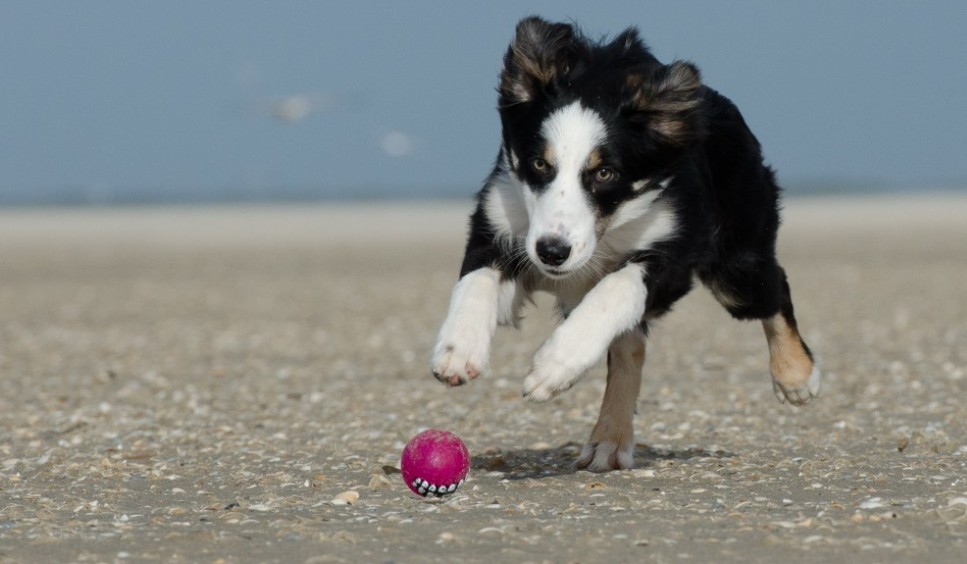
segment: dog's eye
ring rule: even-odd
[[[605,167],[603,167],[596,170],[594,178],[597,182],[604,183],[609,182],[613,180],[617,177],[617,173],[613,169]]]
[[[548,163],[544,159],[540,158],[533,158],[530,163],[533,170],[539,173],[543,173],[547,171],[548,167]]]

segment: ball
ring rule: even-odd
[[[454,492],[464,482],[470,467],[470,457],[468,449],[461,439],[451,432],[438,429],[430,429],[420,433],[411,439],[403,450],[401,461],[402,478],[408,487],[415,493],[421,496],[434,495],[440,497]]]

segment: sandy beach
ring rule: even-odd
[[[603,362],[570,392],[546,404],[530,405],[519,394],[532,354],[556,323],[546,299],[527,311],[521,330],[499,329],[488,374],[464,388],[448,390],[429,375],[428,358],[458,272],[470,202],[78,209],[0,209],[0,564],[148,562],[226,564],[242,563],[669,562],[963,562],[967,549],[967,193],[787,199],[779,255],[790,277],[801,330],[825,368],[823,398],[802,409],[779,404],[772,393],[762,326],[734,321],[699,287],[652,330],[636,422],[636,469],[606,474],[576,473],[571,464],[594,424],[604,387]],[[400,452],[409,437],[430,426],[449,429],[464,438],[474,458],[469,481],[443,501],[415,497],[398,474]]]

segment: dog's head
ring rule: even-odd
[[[658,193],[666,187],[676,165],[704,134],[699,71],[688,62],[660,63],[649,53],[634,28],[625,31],[609,42],[590,42],[569,24],[552,23],[533,17],[522,20],[504,59],[499,88],[499,108],[503,130],[503,161],[509,175],[516,180],[529,217],[525,245],[529,258],[547,277],[564,278],[584,268],[594,256],[600,240],[613,230],[645,215]]]

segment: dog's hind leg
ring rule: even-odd
[[[598,420],[592,432],[589,442],[584,446],[576,464],[578,468],[599,472],[634,468],[634,445],[633,419],[636,408],[645,357],[645,336],[640,330],[633,330],[617,337],[610,346],[608,353],[608,364],[607,385]]]
[[[784,272],[780,268],[781,280],[780,310],[775,314],[762,320],[770,353],[770,368],[775,393],[780,402],[788,401],[796,405],[804,405],[819,395],[821,384],[821,373],[812,353],[800,335],[795,317],[789,285]]]
[[[774,391],[780,402],[804,405],[820,394],[821,374],[812,353],[799,333],[786,274],[775,260],[749,253],[735,257],[728,264],[700,274],[702,279],[711,290],[720,303],[737,319],[761,319],[767,340],[770,354],[770,369]]]

